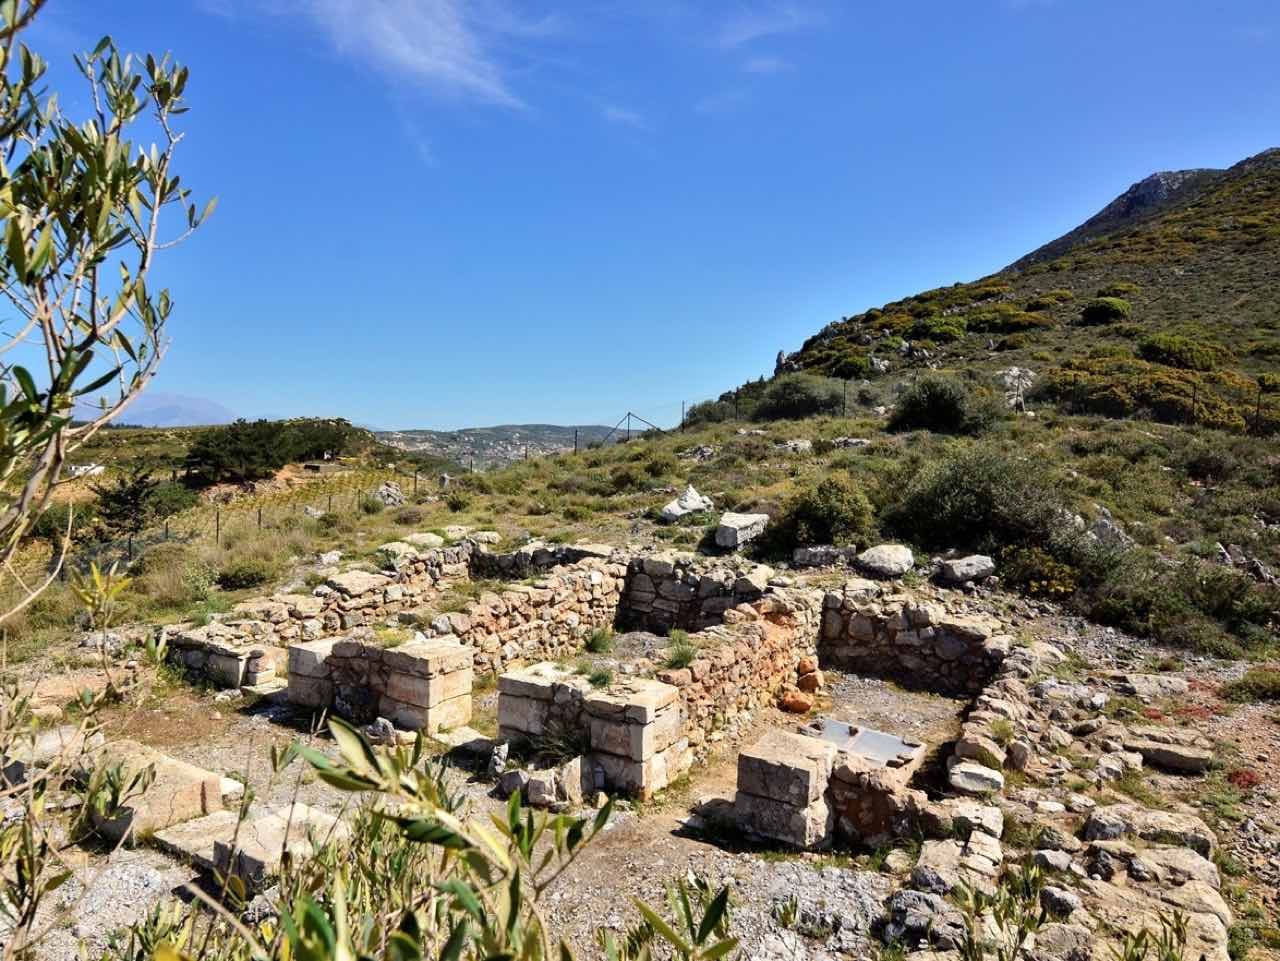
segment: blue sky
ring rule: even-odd
[[[926,288],[988,274],[1083,220],[1136,180],[1158,169],[1227,165],[1280,142],[1280,5],[1271,0],[763,0],[759,2],[432,0],[55,0],[27,40],[54,64],[52,80],[70,114],[84,107],[68,59],[109,31],[128,50],[172,51],[192,69],[181,172],[200,197],[217,193],[221,205],[206,227],[159,268],[176,299],[171,350],[155,389],[216,399],[241,415],[340,415],[378,427],[454,427],[509,422],[612,423],[629,409],[665,425],[678,420],[681,401],[705,398],[772,369],[774,356],[838,317]]]

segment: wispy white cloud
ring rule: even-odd
[[[454,0],[308,0],[303,9],[327,35],[341,54],[365,59],[385,71],[422,82],[445,93],[463,96],[509,107],[522,107],[524,102],[510,89],[502,69],[485,45],[485,29],[508,29],[477,22],[467,3]]]
[[[401,114],[401,125],[406,140],[423,164],[428,167],[436,167],[437,160],[432,144],[424,129],[412,117]]]
[[[601,109],[601,113],[604,119],[611,123],[642,130],[648,129],[649,125],[645,118],[638,112],[613,104],[604,104]]]
[[[750,58],[742,65],[745,72],[762,75],[775,74],[788,69],[791,65],[786,61],[776,56],[760,56]]]
[[[555,15],[533,18],[521,14],[508,0],[196,0],[205,12],[232,19],[250,15],[292,16],[312,22],[340,54],[368,64],[401,82],[408,81],[442,94],[513,108],[524,107],[523,99],[512,89],[504,56],[516,41],[532,41],[560,34],[564,25]]]
[[[737,48],[762,38],[799,31],[816,25],[821,19],[815,10],[793,3],[778,2],[743,11],[731,17],[721,25],[716,37],[717,45],[727,49]]]

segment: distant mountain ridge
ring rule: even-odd
[[[124,411],[117,420],[119,426],[162,427],[208,426],[230,423],[240,416],[225,406],[211,399],[195,396],[148,390]],[[98,410],[91,404],[80,402],[77,412],[79,416],[92,417]]]
[[[405,451],[424,452],[451,459],[468,466],[474,461],[476,467],[494,467],[512,463],[526,456],[532,457],[574,449],[576,436],[578,446],[583,449],[589,444],[602,441],[610,434],[611,428],[600,425],[580,425],[518,424],[471,428],[448,431],[417,429],[394,431],[376,431],[375,435],[381,442]]]

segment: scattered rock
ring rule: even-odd
[[[994,560],[990,556],[980,555],[973,555],[962,558],[942,561],[940,567],[940,574],[945,581],[954,584],[981,580],[995,573],[996,567]]]
[[[914,557],[910,549],[901,545],[885,544],[868,549],[857,556],[857,564],[865,571],[878,577],[899,577],[914,568]]]
[[[713,509],[714,505],[712,500],[700,494],[692,485],[688,485],[683,493],[662,508],[661,516],[664,521],[672,522],[688,514]]]
[[[748,514],[727,512],[722,515],[715,533],[715,542],[718,547],[725,549],[735,549],[758,537],[765,529],[769,521],[769,515],[760,513]]]

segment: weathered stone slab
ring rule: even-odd
[[[299,861],[311,857],[320,845],[348,836],[349,828],[333,816],[304,804],[295,802],[291,807],[246,820],[236,837],[234,848],[229,839],[215,841],[213,860],[218,870],[239,877],[254,889],[261,888],[278,873],[283,853],[287,850]]]
[[[204,871],[211,871],[215,868],[214,857],[215,845],[220,841],[229,844],[234,836],[239,817],[238,812],[225,809],[188,821],[173,825],[156,832],[152,838],[157,847],[187,861]]]
[[[755,834],[797,849],[807,849],[824,846],[829,843],[832,830],[832,814],[825,800],[820,798],[802,808],[788,803],[739,791],[735,794],[734,809],[736,819],[743,828]]]
[[[768,514],[726,512],[721,517],[715,533],[715,542],[718,547],[731,550],[741,546],[759,536],[765,529],[770,519]]]
[[[826,788],[837,753],[836,745],[815,738],[775,729],[738,755],[737,791],[801,807],[807,806],[821,797]]]
[[[1136,837],[1147,841],[1167,843],[1172,840],[1192,849],[1203,856],[1211,858],[1217,846],[1217,836],[1201,819],[1193,815],[1174,812],[1147,809],[1135,804],[1126,803],[1100,807],[1093,810],[1084,824],[1083,836],[1086,841],[1117,839],[1124,837]]]
[[[329,638],[327,639],[308,641],[291,645],[288,649],[288,675],[312,678],[328,678],[329,670],[326,662],[341,638]]]
[[[606,690],[592,692],[584,700],[584,706],[588,714],[602,718],[621,718],[630,723],[648,724],[655,719],[659,711],[677,701],[679,694],[678,688],[654,679],[631,677],[616,683]]]
[[[473,654],[472,649],[461,644],[452,636],[416,639],[381,652],[381,662],[389,669],[397,672],[428,677],[435,675],[471,669]]]
[[[0,757],[0,788],[3,784],[14,785],[24,783],[33,771],[45,767],[59,757],[77,761],[82,754],[91,752],[103,745],[104,739],[101,733],[96,733],[86,741],[79,725],[62,725],[36,732],[31,740],[17,742],[12,745],[10,754]]]
[[[222,808],[222,787],[219,775],[160,753],[135,741],[126,740],[111,743],[102,749],[102,763],[111,766],[121,765],[124,784],[150,765],[154,771],[154,779],[144,792],[126,799],[120,810],[109,817],[93,813],[95,827],[107,837],[116,841],[122,838],[137,839],[174,824],[214,812]]]
[[[374,591],[380,591],[393,582],[384,575],[357,570],[352,570],[331,576],[325,583],[328,587],[349,597],[359,597]]]

